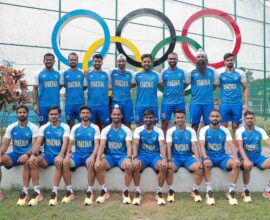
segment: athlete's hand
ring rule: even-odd
[[[28,161],[29,165],[29,167],[33,169],[33,168],[37,168],[37,165],[35,159],[37,158],[33,155],[31,155]]]
[[[54,160],[56,168],[61,168],[63,164],[63,157],[59,155],[54,159],[56,160]]]
[[[197,161],[196,164],[197,165],[199,169],[203,169],[203,165],[201,161]]]
[[[38,114],[40,114],[38,105],[36,104],[34,104],[34,108],[33,108],[35,113]]]
[[[253,166],[253,163],[248,159],[247,159],[243,161],[243,165],[246,170],[251,170]]]
[[[67,156],[63,159],[63,166],[66,165],[70,165],[70,158],[71,157]]]
[[[133,160],[133,165],[135,170],[139,170],[141,166],[141,163],[140,162],[137,158]]]
[[[124,163],[123,166],[124,170],[126,170],[130,172],[134,169],[133,168],[132,162],[130,158],[127,158]]]
[[[88,158],[86,162],[87,167],[94,167],[95,162],[95,158],[92,156]]]
[[[203,164],[204,167],[212,167],[212,161],[208,158],[206,159],[204,159]]]
[[[95,165],[95,169],[97,173],[100,173],[102,170],[102,164],[100,159],[96,161]]]
[[[240,167],[241,163],[238,158],[234,158],[234,162],[237,167]]]
[[[26,154],[24,154],[20,156],[17,161],[19,163],[25,163],[29,158],[30,157]]]
[[[161,164],[160,162],[161,169],[162,171],[166,171],[167,169],[167,160],[166,159],[162,159]]]
[[[172,162],[170,162],[172,161],[168,162],[167,169],[172,169]]]

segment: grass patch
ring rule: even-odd
[[[216,201],[216,205],[211,207],[205,203],[205,197],[202,203],[194,203],[191,198],[189,193],[177,193],[176,198],[176,202],[165,206],[157,206],[154,199],[154,194],[150,193],[143,194],[142,206],[125,205],[121,203],[121,196],[120,192],[114,192],[105,204],[94,204],[91,206],[83,206],[83,202],[85,197],[84,192],[76,192],[76,198],[71,204],[60,204],[56,207],[48,207],[49,195],[49,191],[43,191],[45,200],[36,207],[17,207],[16,204],[18,198],[19,190],[9,190],[5,192],[5,199],[0,204],[0,219],[76,219],[84,220],[82,219],[127,219],[131,220],[140,219],[155,219],[157,220],[164,219],[168,220],[173,219],[254,219],[269,219],[270,213],[269,204],[270,206],[270,201],[262,197],[260,193],[256,193],[252,194],[253,203],[247,204],[242,202],[239,192],[237,196],[239,205],[235,207],[231,207],[226,200],[223,192],[219,192],[215,194]],[[61,199],[65,192],[60,192],[60,197]]]

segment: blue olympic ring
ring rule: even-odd
[[[75,10],[70,12],[66,14],[62,17],[59,20],[56,24],[53,30],[51,40],[53,49],[55,54],[61,62],[65,64],[65,65],[69,65],[69,63],[67,59],[62,55],[59,49],[58,41],[58,37],[59,33],[68,22],[76,18],[81,17],[88,17],[97,21],[101,26],[104,32],[104,37],[105,39],[103,47],[100,53],[103,57],[105,56],[109,48],[110,44],[110,32],[108,27],[106,23],[103,18],[94,12],[88,10],[78,9],[80,10]],[[92,66],[92,60],[91,60],[89,61],[88,62],[88,66]],[[78,63],[78,67],[82,69],[82,63]]]

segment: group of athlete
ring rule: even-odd
[[[248,110],[248,91],[245,74],[234,67],[235,57],[230,52],[224,55],[225,68],[217,72],[207,65],[207,55],[201,48],[196,53],[196,65],[190,72],[177,66],[178,56],[173,52],[168,55],[168,68],[159,73],[152,70],[152,57],[148,53],[141,56],[142,70],[136,73],[126,68],[126,57],[121,54],[117,57],[117,68],[108,72],[102,71],[103,57],[97,53],[93,57],[93,69],[85,73],[78,69],[78,57],[76,53],[70,53],[68,57],[70,68],[62,73],[53,69],[55,61],[54,55],[50,53],[44,55],[45,68],[34,75],[33,99],[34,110],[38,115],[40,128],[28,120],[29,108],[24,105],[18,106],[16,112],[18,120],[7,127],[0,153],[0,165],[10,168],[23,163],[23,185],[17,205],[25,205],[34,206],[43,200],[39,182],[39,167],[44,168],[55,166],[53,186],[48,205],[53,206],[58,204],[58,189],[62,176],[67,190],[61,203],[67,203],[75,199],[72,184],[72,171],[81,166],[87,167],[87,189],[84,204],[90,206],[93,202],[102,203],[111,196],[105,182],[105,172],[111,168],[117,166],[124,171],[124,185],[122,193],[123,204],[141,205],[140,175],[146,167],[150,167],[158,174],[158,183],[155,197],[158,205],[164,205],[168,202],[174,202],[173,174],[182,166],[194,173],[194,184],[191,195],[195,202],[203,201],[199,189],[204,177],[206,188],[206,204],[215,205],[213,189],[211,182],[211,167],[218,167],[231,173],[231,180],[226,195],[230,205],[237,205],[236,188],[240,167],[243,171],[243,181],[244,185],[242,194],[244,202],[251,202],[249,187],[250,171],[255,166],[261,169],[270,169],[270,158],[263,156],[261,143],[262,139],[270,148],[270,141],[265,131],[255,126],[256,116]],[[185,89],[191,85],[190,119],[191,127],[186,126]],[[65,114],[67,124],[61,122],[60,95],[61,86],[66,89]],[[157,91],[158,87],[163,87],[163,96],[160,113],[162,128],[156,126],[158,119],[158,106]],[[216,87],[220,87],[220,103],[219,110],[214,108],[213,91]],[[137,86],[137,94],[134,119],[133,115],[133,106],[130,89]],[[95,177],[102,188],[98,197],[94,198],[94,187]],[[263,196],[270,199],[270,181],[263,192]],[[31,179],[34,187],[33,197],[29,197],[29,183]],[[166,180],[168,187],[168,194],[165,200],[163,187]],[[131,200],[130,186],[133,179],[135,189]],[[110,110],[108,89],[112,89],[112,102]],[[131,130],[131,123],[135,119],[136,127],[133,133]],[[12,139],[13,152],[6,152]],[[230,148],[231,156],[225,152],[225,143]],[[231,120],[233,136],[227,128]],[[87,105],[85,105],[84,92],[87,88]],[[174,124],[169,128],[172,115],[174,116]],[[198,130],[202,118],[205,126]],[[4,194],[0,190],[0,199],[4,199]],[[244,126],[240,126],[243,114]],[[244,100],[243,109],[242,95]]]

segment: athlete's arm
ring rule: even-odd
[[[32,152],[31,150],[32,155],[37,154],[39,151],[43,141],[43,136],[38,136],[34,144],[33,143]]]
[[[193,152],[198,163],[199,162],[201,161],[201,159],[199,151],[197,144],[197,142],[193,141],[192,142],[192,146]]]
[[[54,162],[55,160],[55,166],[58,168],[62,167],[65,154],[67,153],[67,154],[70,152],[67,152],[69,141],[69,137],[63,137],[63,143],[60,151],[58,155],[55,159]]]
[[[135,138],[133,141],[133,158],[134,168],[137,169],[138,169],[138,168],[140,165],[138,158],[138,151],[139,143],[140,139]]]
[[[226,141],[226,142],[228,145],[231,151],[233,159],[236,160],[238,160],[237,153],[236,149],[233,143],[233,141]]]
[[[172,169],[172,153],[171,152],[172,142],[166,142],[167,149],[167,153],[168,165],[168,169]]]
[[[244,99],[244,103],[245,107],[244,108],[244,112],[248,110],[249,108],[249,102],[248,104],[249,100],[249,96],[248,87],[246,82],[242,82],[241,84],[242,84]]]
[[[95,146],[94,150],[91,155],[87,161],[87,166],[89,166],[93,167],[95,163],[97,156],[99,148],[100,139],[95,139],[94,142],[95,142]]]
[[[201,153],[204,160],[209,157],[207,155],[207,153],[206,155],[205,144],[205,140],[201,140],[199,141],[200,145]]]
[[[17,161],[20,163],[25,163],[30,157],[32,153],[32,147],[29,151],[19,157]],[[32,140],[32,146],[33,146],[37,139],[37,137],[33,137]]]
[[[5,137],[3,141],[3,142],[0,153],[0,159],[1,157],[1,156],[5,154],[7,150],[11,140],[12,139],[8,138]]]
[[[267,140],[264,140],[268,147],[270,148],[270,139],[265,139]]]
[[[99,148],[98,149],[97,157],[95,165],[95,168],[98,173],[102,170],[101,158],[104,152],[104,150],[106,143],[106,139],[101,139]]]
[[[33,98],[33,100],[34,110],[36,114],[39,114],[39,109],[37,104],[38,102],[38,86],[33,86],[32,94]]]
[[[251,169],[253,165],[252,163],[247,156],[243,147],[243,140],[238,140],[236,141],[238,149],[240,154],[243,159],[243,166],[247,169]]]

